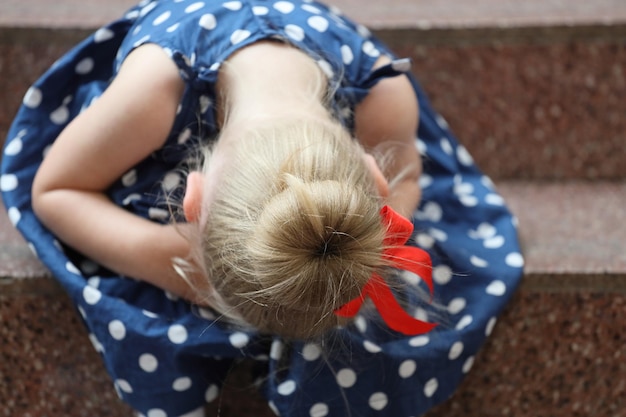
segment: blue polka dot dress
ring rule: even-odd
[[[419,100],[420,122],[415,144],[424,157],[423,200],[414,214],[414,243],[432,254],[437,309],[417,308],[416,317],[442,323],[431,333],[413,337],[393,333],[372,318],[358,316],[354,323],[332,335],[332,344],[300,343],[251,332],[234,331],[219,321],[213,311],[192,305],[146,283],[108,271],[57,240],[33,215],[29,191],[36,171],[50,145],[69,122],[103,93],[128,53],[146,42],[160,45],[175,62],[187,86],[166,145],[121,177],[108,191],[109,198],[127,210],[157,222],[169,222],[169,212],[162,197],[180,188],[185,180],[178,169],[192,147],[217,135],[214,106],[216,80],[221,64],[238,49],[263,39],[276,39],[291,43],[315,60],[337,88],[332,105],[337,118],[352,130],[351,111],[378,80],[410,71],[410,63],[402,58],[374,71],[370,70],[380,54],[393,54],[364,28],[345,17],[335,8],[307,0],[241,0],[227,1],[162,0],[141,2],[120,19],[100,29],[64,56],[27,91],[4,147],[0,184],[9,217],[71,296],[87,326],[90,339],[103,358],[119,395],[140,413],[149,416],[180,416],[216,399],[224,376],[234,361],[249,357],[257,361],[261,391],[276,414],[288,417],[314,417],[417,416],[449,397],[472,366],[476,352],[495,327],[496,319],[514,291],[522,274],[523,260],[518,246],[515,221],[489,179],[478,170],[467,150],[455,140],[443,119],[434,112],[416,81],[412,80]]]

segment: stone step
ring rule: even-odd
[[[414,69],[437,108],[486,172],[497,179],[592,179],[613,180],[626,178],[626,166],[623,147],[626,142],[626,46],[626,3],[621,0],[516,1],[512,0],[482,0],[474,2],[460,2],[453,0],[390,0],[383,2],[356,0],[337,0],[336,4],[349,15],[373,28],[400,55],[413,58]],[[37,76],[74,43],[102,24],[122,14],[133,0],[96,1],[58,0],[52,3],[41,0],[4,0],[0,5],[0,91],[0,139],[4,137],[22,96]]]
[[[571,416],[626,417],[626,339],[626,256],[623,251],[626,231],[622,207],[626,206],[626,182],[595,182],[544,183],[500,182],[499,189],[519,219],[526,262],[525,278],[466,380],[450,400],[428,413],[428,417],[477,415],[492,416],[512,415],[525,417],[563,414]],[[0,214],[0,332],[2,359],[0,363],[0,403],[4,404],[6,416],[130,416],[131,411],[117,399],[99,358],[91,346],[75,311],[60,288],[37,261],[4,214]],[[242,372],[234,371],[226,384],[221,403],[209,406],[210,416],[231,417],[250,415],[265,417],[273,415]],[[247,401],[239,401],[243,393]]]

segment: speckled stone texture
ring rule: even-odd
[[[590,39],[574,41],[550,40],[537,44],[519,43],[511,39],[499,44],[487,39],[475,39],[469,44],[434,42],[431,35],[412,32],[407,36],[382,32],[399,55],[412,57],[415,71],[436,108],[444,115],[453,130],[488,174],[498,179],[605,179],[626,178],[626,157],[623,151],[626,138],[626,45],[622,39]],[[9,124],[26,89],[50,64],[86,32],[64,32],[60,34],[44,30],[0,29],[0,91],[4,92],[0,100],[0,140],[4,140]],[[56,42],[49,42],[52,35]]]
[[[397,39],[393,43],[398,54],[413,57],[415,72],[429,94],[434,107],[442,113],[456,134],[472,153],[479,164],[486,172],[498,178],[559,180],[576,178],[593,179],[626,178],[626,155],[623,150],[626,138],[626,45],[623,41],[599,40],[587,42],[550,42],[535,44],[518,43],[454,45],[442,44],[424,45]]]
[[[541,293],[523,290],[518,293],[501,319],[489,342],[477,357],[473,368],[459,390],[450,400],[428,413],[426,417],[506,416],[535,417],[560,415],[569,416],[619,417],[626,416],[626,320],[626,293],[609,295],[601,293]],[[3,347],[3,359],[0,363],[0,398],[3,404],[0,416],[12,417],[81,416],[132,416],[131,412],[118,398],[98,356],[90,345],[81,323],[66,298],[58,295],[51,296],[0,297],[0,341]],[[252,387],[243,365],[227,380],[222,398],[208,407],[210,417],[274,416],[261,397]]]
[[[89,342],[87,334],[68,300],[58,292],[45,295],[6,295],[3,287],[0,296],[0,338],[2,360],[0,360],[0,417],[89,417],[124,416],[131,417],[132,413],[118,398],[108,377],[104,371],[101,359]],[[45,278],[45,286],[50,286],[50,280]],[[32,281],[34,287],[40,282]]]

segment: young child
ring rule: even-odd
[[[397,58],[364,28],[350,21],[336,9],[308,0],[271,1],[251,0],[216,2],[185,0],[144,1],[115,22],[97,31],[56,63],[27,93],[10,131],[4,151],[0,183],[9,216],[76,303],[121,397],[145,416],[202,416],[204,404],[217,398],[220,384],[234,359],[255,358],[264,371],[261,388],[274,412],[283,416],[415,416],[447,398],[472,366],[473,358],[520,280],[523,263],[518,247],[514,221],[490,182],[475,166],[467,151],[457,143],[409,73],[410,62]],[[426,281],[433,272],[435,301],[442,311],[427,312],[416,288],[420,281]],[[413,219],[414,246],[403,246],[413,227],[405,218]],[[173,202],[182,206],[182,215],[171,209]],[[430,334],[432,320],[442,321]]]

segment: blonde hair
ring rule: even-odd
[[[209,202],[205,203],[198,260],[210,282],[214,294],[207,294],[207,299],[226,316],[264,332],[300,339],[314,338],[341,324],[341,319],[334,314],[334,310],[356,297],[374,272],[379,272],[385,266],[381,256],[385,231],[379,213],[381,202],[370,173],[363,159],[363,149],[338,122],[323,120],[286,120],[267,123],[238,133],[233,145],[228,148],[228,163],[221,168],[217,186]],[[205,172],[210,169],[212,157],[210,153],[206,157]]]

